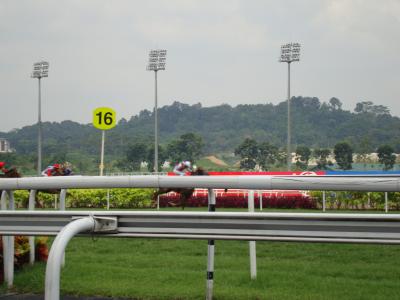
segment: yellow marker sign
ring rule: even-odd
[[[106,107],[99,107],[93,111],[93,126],[99,129],[104,130],[108,130],[116,126],[116,113],[113,109]]]

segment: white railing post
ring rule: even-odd
[[[34,236],[30,236],[29,238],[30,256],[30,264],[33,265],[35,261],[35,238]],[[28,206],[28,210],[34,210],[35,208],[35,206],[36,190],[30,190]]]
[[[215,241],[213,240],[208,240],[208,247],[207,274],[207,283],[206,300],[211,300],[213,296],[213,292],[214,270],[214,265],[215,245]],[[215,197],[215,193],[213,189],[208,189],[208,211],[211,212],[215,212],[216,201]]]
[[[7,284],[8,288],[10,288],[13,286],[14,270],[14,236],[2,236],[3,248],[3,259],[4,279]],[[1,210],[7,210],[7,204],[6,200],[8,195],[9,204],[8,209],[11,210],[15,210],[14,198],[13,191],[7,190],[8,191],[3,190],[1,197]]]
[[[110,189],[107,189],[107,210],[111,209],[110,208]]]
[[[322,204],[323,212],[327,211],[326,210],[326,191],[323,191],[323,200]]]
[[[252,280],[256,279],[257,275],[256,256],[256,242],[254,241],[249,241],[249,246],[250,266],[250,275]],[[248,193],[248,211],[250,212],[254,212],[254,192],[255,191],[251,190]]]
[[[385,192],[385,213],[388,213],[389,210],[388,205],[388,192]]]
[[[66,199],[67,189],[61,189],[60,195],[59,198],[59,210],[64,211],[66,207]]]
[[[57,207],[57,194],[54,194],[54,208],[56,211]]]

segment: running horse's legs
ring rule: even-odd
[[[192,189],[182,189],[180,195],[181,193],[181,206],[182,210],[184,210],[187,202],[188,200],[192,195],[194,191],[194,188],[190,188]]]

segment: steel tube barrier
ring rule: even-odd
[[[23,189],[64,189],[71,188],[75,189],[86,188],[163,188],[167,187],[186,188],[246,189],[275,190],[328,190],[332,191],[336,190],[343,191],[377,191],[389,192],[400,191],[400,177],[396,176],[281,176],[248,175],[244,176],[174,176],[153,175],[149,176],[86,176],[11,178],[2,179],[0,183],[0,189],[10,190]]]
[[[86,231],[93,231],[95,222],[93,217],[85,217],[80,219],[73,221],[65,226],[60,232],[57,236],[52,245],[51,250],[49,254],[48,261],[46,266],[45,283],[45,300],[58,300],[60,297],[60,275],[61,267],[63,263],[63,259],[66,246],[72,237],[81,232]]]
[[[300,213],[228,213],[206,212],[180,212],[85,211],[0,211],[0,235],[58,235],[53,244],[50,253],[46,269],[46,278],[45,299],[58,300],[61,260],[68,242],[74,235],[84,232],[91,235],[99,234],[104,236],[113,237],[180,238],[214,240],[222,239],[237,240],[257,240],[311,242],[358,243],[400,244],[400,214],[387,215],[377,214],[324,214],[314,213],[310,214]]]

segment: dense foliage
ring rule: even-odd
[[[109,190],[110,204],[110,208],[117,208],[121,209],[130,208],[149,208],[152,204],[151,198],[153,191],[152,189],[121,189],[118,188]],[[103,189],[81,189],[77,190],[68,190],[67,194],[66,203],[66,208],[95,208],[102,209],[107,207],[107,190]],[[39,205],[43,208],[53,208],[55,205],[55,194],[39,193],[37,197]],[[26,208],[28,204],[29,192],[24,190],[19,190],[14,193],[16,208]]]
[[[188,132],[196,133],[203,137],[207,151],[213,152],[224,151],[231,151],[248,136],[257,140],[266,140],[278,147],[284,146],[286,141],[287,107],[286,102],[282,102],[276,105],[270,103],[253,105],[240,105],[233,107],[227,104],[211,107],[202,107],[201,104],[191,105],[176,102],[158,109],[159,118],[160,142],[164,144]],[[394,147],[395,152],[400,152],[400,139],[399,135],[400,119],[391,115],[386,107],[375,105],[371,102],[362,102],[358,103],[354,112],[341,109],[341,103],[337,98],[333,98],[327,103],[322,103],[317,97],[293,97],[291,101],[292,107],[292,142],[296,145],[307,145],[311,147],[327,147],[332,148],[337,142],[347,140],[354,148],[355,153],[362,146],[360,142],[367,139],[371,152],[382,144],[388,144]],[[101,136],[100,132],[89,124],[85,125],[70,121],[64,121],[60,123],[44,122],[44,151],[46,155],[62,156],[66,153],[77,152],[89,154],[98,154]],[[133,142],[154,139],[153,115],[149,110],[145,110],[127,120],[121,119],[115,129],[107,132],[106,154],[119,154],[124,153],[126,146]],[[18,153],[28,155],[36,152],[37,126],[33,125],[14,130],[7,133],[0,133],[1,137],[7,138]]]
[[[328,209],[350,209],[363,210],[367,209],[376,210],[384,210],[385,200],[385,196],[383,192],[378,192],[336,191],[326,191],[326,203]],[[388,206],[389,210],[400,210],[400,192],[389,192],[388,195]],[[310,193],[311,197],[315,200],[319,208],[322,208],[323,191],[311,191]]]

